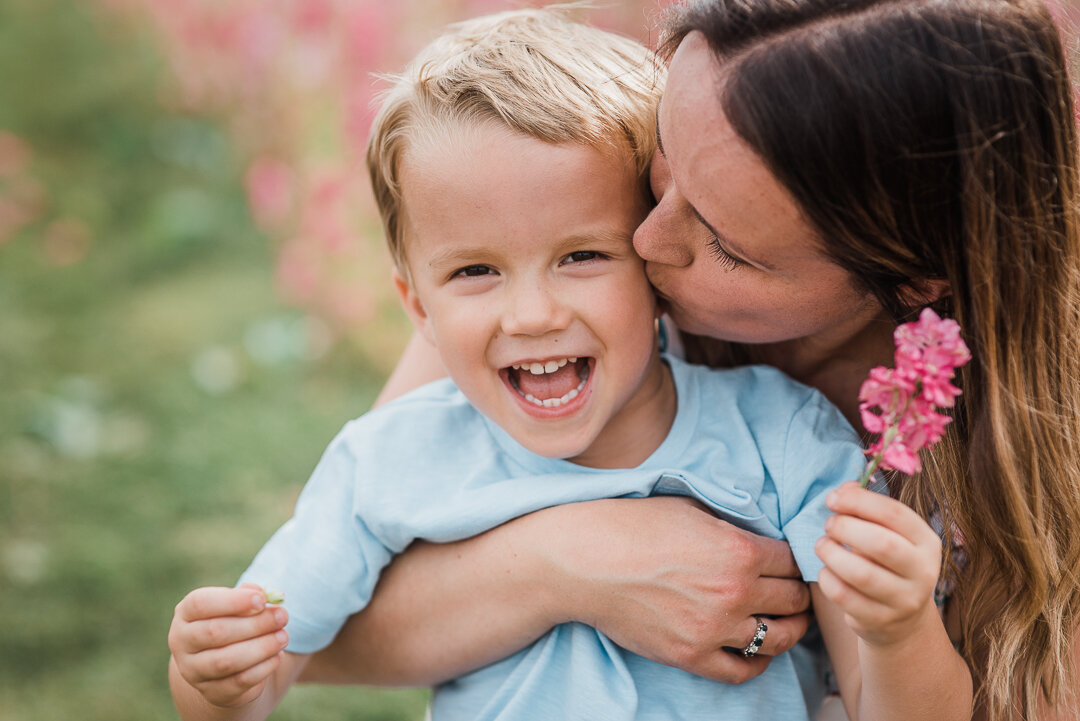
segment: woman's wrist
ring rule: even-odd
[[[591,544],[583,537],[588,525],[583,522],[582,504],[570,504],[540,510],[511,522],[518,526],[512,535],[508,534],[509,551],[515,562],[514,572],[518,574],[515,593],[518,599],[527,598],[536,618],[537,625],[549,629],[561,624],[575,621],[593,625],[588,606],[593,579],[581,572],[577,565],[584,554],[591,550]]]

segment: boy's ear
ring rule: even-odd
[[[903,285],[900,289],[900,295],[905,304],[911,308],[917,308],[929,305],[952,294],[951,287],[948,281],[943,279],[925,279],[916,281]]]
[[[394,268],[392,272],[392,279],[406,313],[409,317],[417,331],[431,344],[435,345],[434,335],[432,331],[429,317],[413,287],[402,275],[398,268]]]

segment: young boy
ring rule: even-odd
[[[528,10],[462,22],[420,54],[386,97],[374,128],[367,159],[396,267],[395,282],[411,320],[437,348],[451,379],[433,383],[348,424],[328,448],[289,520],[260,552],[236,589],[198,589],[178,604],[170,638],[174,698],[183,718],[265,718],[301,671],[308,655],[329,643],[349,615],[366,606],[381,570],[416,538],[439,542],[469,537],[523,514],[552,505],[609,497],[683,493],[754,532],[788,539],[806,579],[814,580],[821,565],[812,551],[827,516],[824,493],[859,473],[864,459],[851,428],[820,395],[765,367],[713,372],[662,356],[656,338],[657,305],[631,238],[649,207],[643,177],[655,143],[654,112],[664,74],[645,47],[567,20],[556,12]],[[518,654],[435,689],[434,719],[809,718],[792,653],[773,659],[766,673],[743,686],[725,686],[633,655],[588,626],[564,623]],[[278,630],[283,609],[264,605],[259,587],[284,590],[289,610],[288,635]]]

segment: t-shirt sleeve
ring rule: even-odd
[[[825,520],[833,513],[825,504],[825,498],[831,490],[847,481],[857,480],[865,462],[865,457],[854,431],[841,413],[818,392],[814,392],[792,417],[786,436],[782,477],[777,483],[783,532],[790,545],[804,581],[816,581],[823,564],[814,552],[814,544],[824,533]]]
[[[368,604],[380,571],[391,561],[391,551],[369,530],[360,513],[357,476],[363,469],[349,446],[347,427],[328,448],[299,497],[293,516],[264,545],[239,581],[255,583],[265,588],[285,591],[284,605],[288,612],[289,651],[299,653],[314,652],[328,645],[347,618]]]

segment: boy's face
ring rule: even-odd
[[[538,454],[600,467],[635,465],[646,458],[633,455],[647,444],[659,445],[675,413],[673,388],[655,347],[655,298],[631,242],[634,231],[649,209],[630,160],[582,145],[546,143],[491,124],[452,132],[451,141],[411,147],[400,170],[404,201],[403,231],[411,283],[395,278],[406,308],[417,327],[438,349],[448,373],[472,403],[525,447]]]

